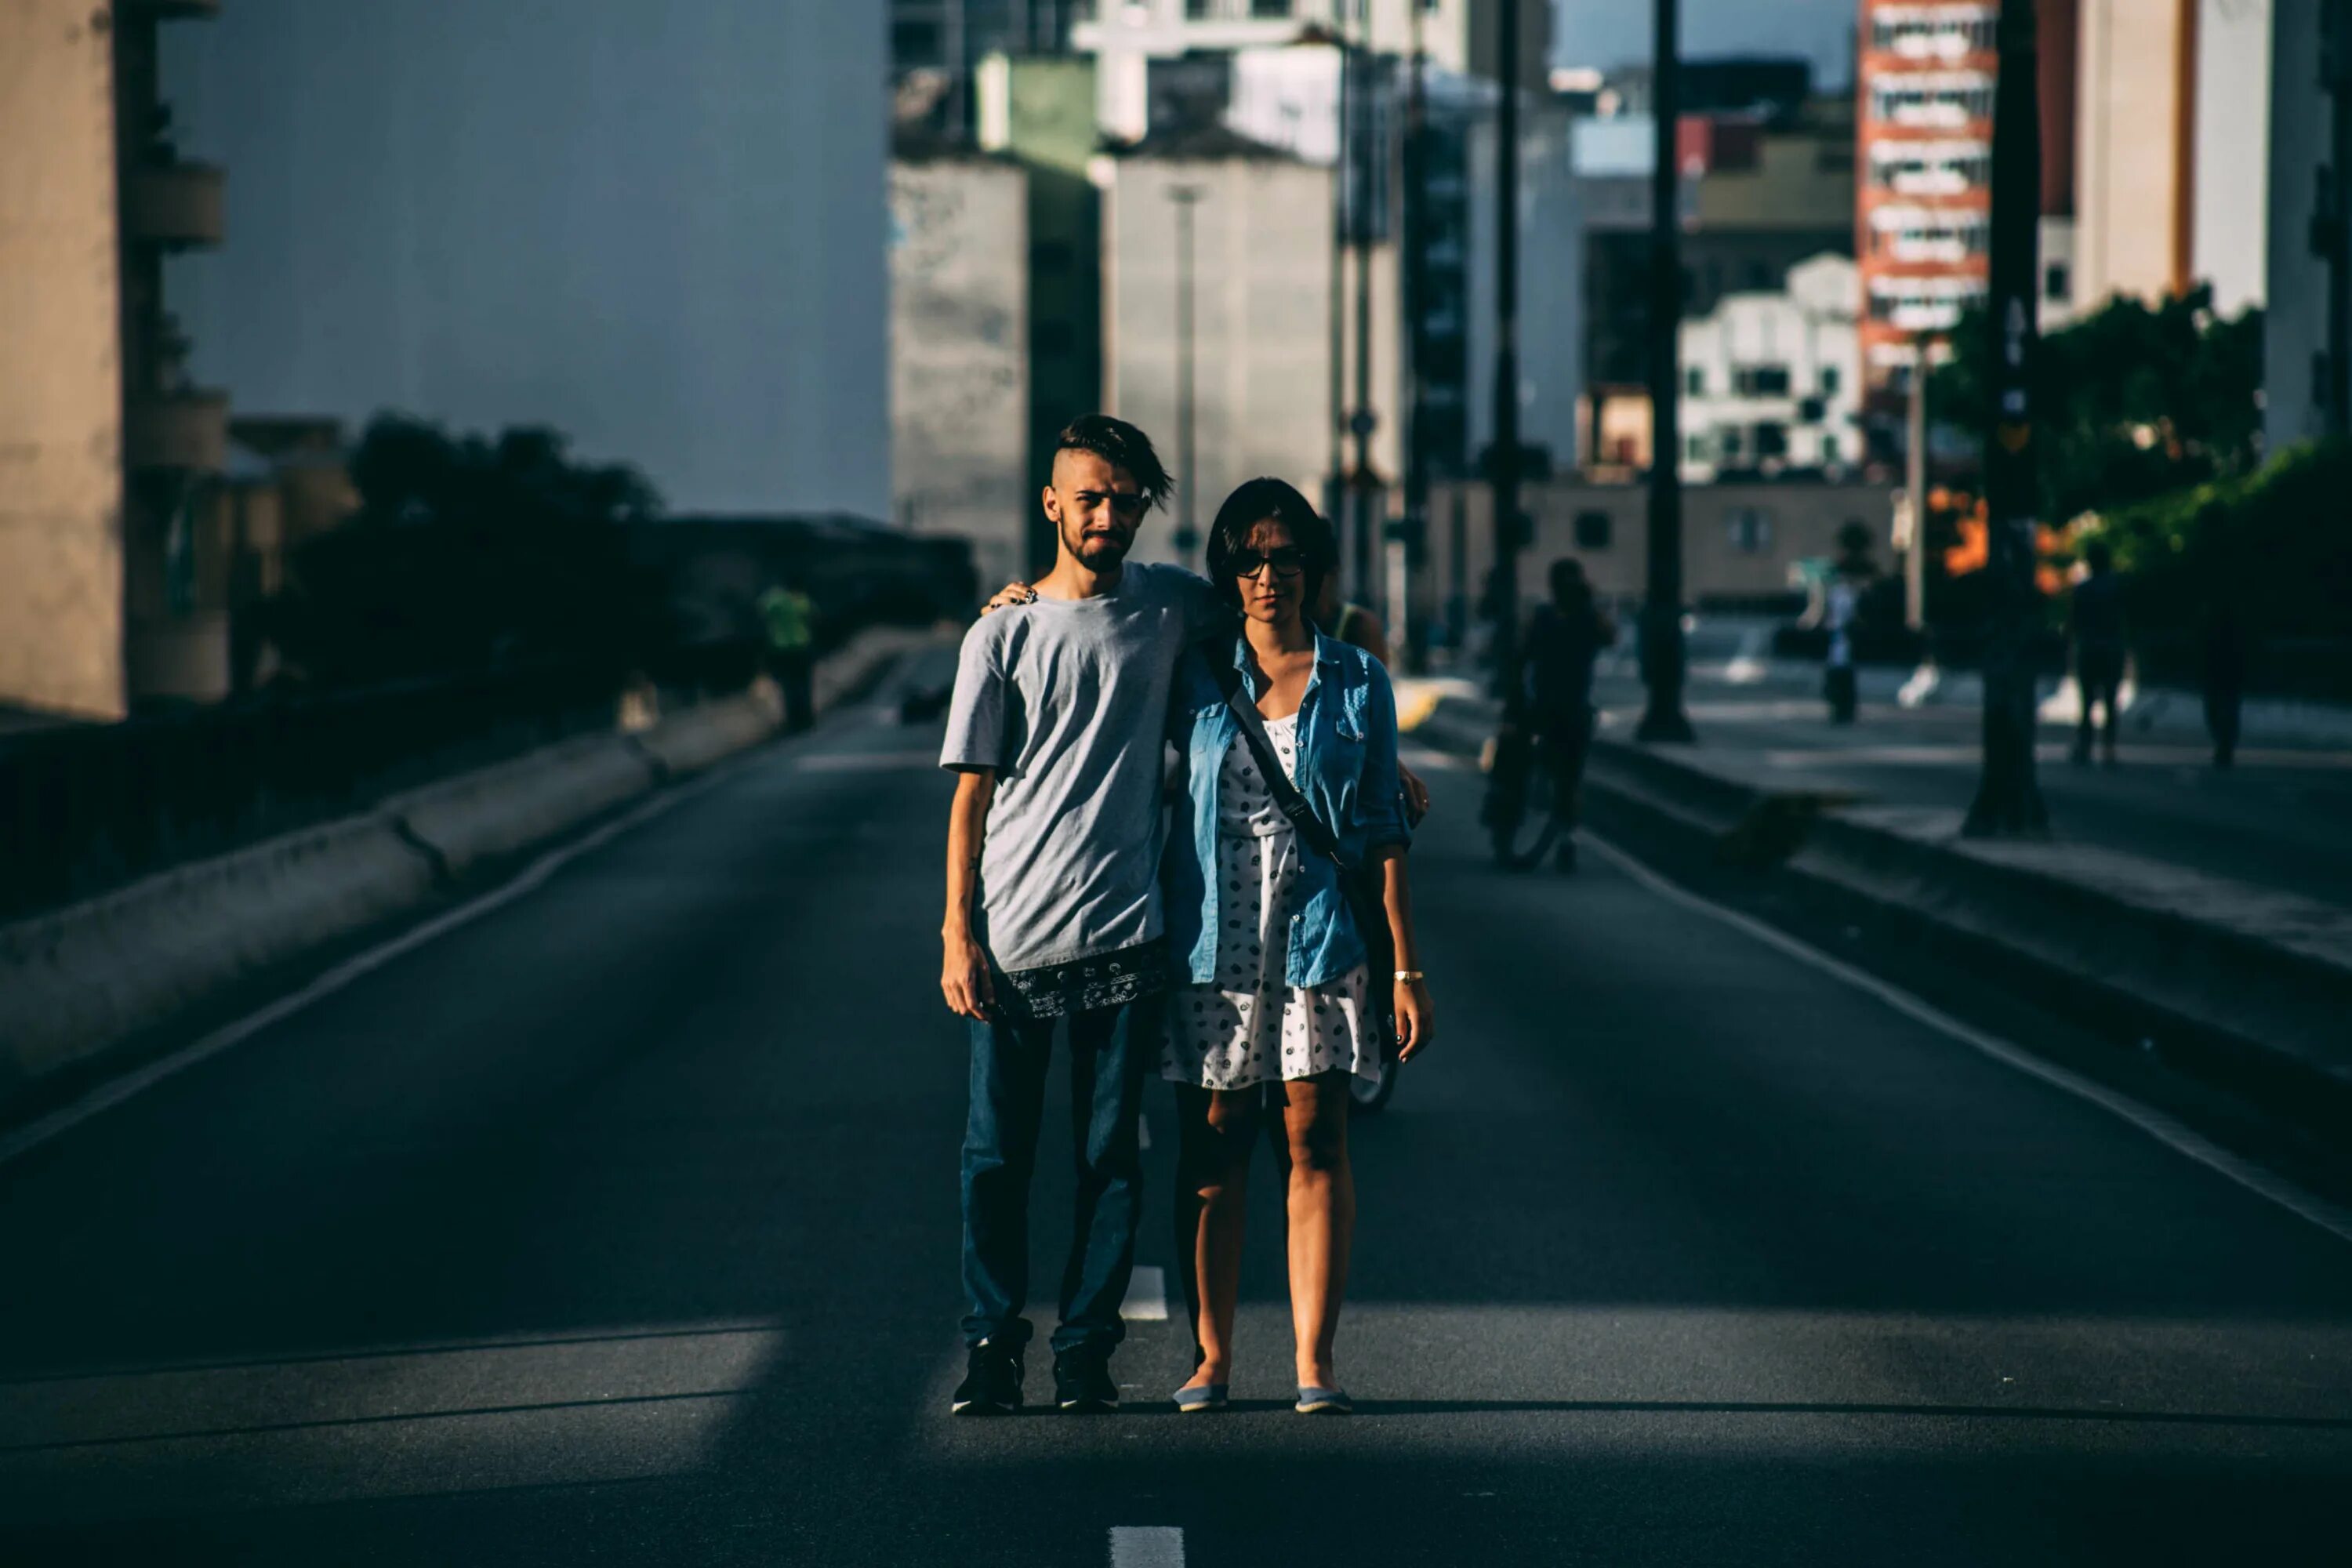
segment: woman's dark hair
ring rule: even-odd
[[[1207,573],[1222,598],[1237,607],[1240,598],[1233,560],[1248,547],[1249,537],[1259,522],[1276,520],[1288,527],[1295,543],[1305,554],[1303,613],[1310,616],[1322,581],[1338,567],[1337,541],[1329,525],[1295,487],[1276,478],[1262,477],[1245,481],[1226,498],[1211,526],[1206,544]]]
[[[1125,470],[1136,482],[1148,502],[1155,507],[1164,503],[1174,486],[1147,435],[1132,424],[1098,413],[1082,416],[1066,426],[1056,437],[1055,455],[1064,450],[1083,451],[1102,458],[1115,468]]]

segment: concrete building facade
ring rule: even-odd
[[[124,710],[122,393],[121,358],[115,114],[111,43],[81,0],[34,0],[0,9],[0,277],[8,280],[0,299],[0,705],[88,718],[118,718]]]
[[[583,458],[641,466],[676,510],[887,515],[889,503],[887,290],[887,7],[720,0],[672,7],[629,0],[504,0],[496,7],[418,0],[320,5],[316,0],[236,0],[212,26],[175,28],[167,66],[191,147],[235,169],[226,214],[237,242],[220,256],[179,263],[170,285],[194,337],[194,369],[249,409],[334,416],[354,427],[388,407],[472,430],[534,423],[568,433]]]
[[[1029,488],[1029,192],[1025,170],[1011,160],[952,151],[916,153],[902,151],[890,164],[890,392],[892,420],[892,520],[911,531],[967,537],[982,580],[993,584],[1024,575],[1029,568],[1028,518],[1037,508]]]
[[[1681,329],[1683,479],[1702,485],[1738,474],[1770,478],[1799,469],[1839,479],[1863,458],[1858,317],[1859,273],[1852,258],[1822,254],[1792,268],[1783,291],[1727,294],[1710,314],[1685,322]]]
[[[1105,402],[1108,410],[1147,430],[1180,482],[1178,297],[1185,282],[1178,229],[1180,200],[1191,213],[1194,444],[1194,470],[1171,517],[1148,522],[1136,558],[1178,560],[1174,531],[1188,502],[1195,526],[1204,531],[1223,497],[1243,480],[1264,474],[1283,478],[1321,506],[1333,450],[1333,388],[1351,389],[1349,362],[1334,365],[1328,322],[1336,286],[1349,300],[1353,261],[1337,268],[1331,240],[1332,171],[1218,133],[1103,161]],[[1373,366],[1389,370],[1374,385],[1373,470],[1391,479],[1399,468],[1395,372],[1401,324],[1392,247],[1373,252]]]
[[[1692,606],[1722,608],[1784,599],[1799,590],[1799,563],[1834,556],[1839,531],[1850,523],[1860,523],[1874,541],[1889,537],[1894,492],[1884,485],[1856,483],[1757,482],[1692,486],[1684,491],[1685,595]],[[1519,575],[1523,606],[1545,595],[1547,567],[1555,558],[1578,558],[1603,598],[1636,602],[1644,591],[1647,486],[1563,479],[1528,486],[1521,501],[1533,520],[1532,542],[1521,558]],[[1481,483],[1443,485],[1433,498],[1433,517],[1440,520],[1430,549],[1435,603],[1475,605],[1493,561],[1491,490]]]
[[[2273,71],[2267,189],[2269,200],[2264,358],[2266,445],[2273,452],[2326,435],[2352,433],[2352,368],[2330,353],[2332,334],[2352,331],[2341,319],[2352,304],[2352,6],[2344,0],[2273,0]]]
[[[215,700],[229,691],[229,584],[236,536],[217,527],[219,479],[228,460],[227,397],[190,379],[187,334],[166,298],[166,257],[222,242],[224,174],[219,167],[184,157],[163,89],[160,29],[171,20],[215,16],[214,0],[131,0],[110,10],[53,0],[22,0],[0,12],[0,274],[8,283],[0,300],[0,705],[65,717],[110,720],[143,700]]]

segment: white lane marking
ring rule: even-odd
[[[1122,1307],[1122,1315],[1126,1320],[1164,1321],[1170,1318],[1164,1270],[1160,1267],[1138,1265],[1133,1268],[1129,1289]]]
[[[1721,921],[1873,996],[1889,1007],[2008,1066],[2102,1109],[2196,1163],[2342,1239],[2352,1243],[2352,1212],[2309,1193],[2216,1144],[2173,1118],[1966,1024],[1921,999],[1758,920],[1675,885],[1609,842],[1580,827],[1577,835],[1649,890]]]
[[[936,748],[918,751],[910,750],[814,753],[799,758],[795,764],[798,770],[807,772],[851,772],[933,768],[938,766],[940,754]]]
[[[753,748],[688,782],[662,790],[628,813],[540,858],[512,879],[335,966],[303,986],[141,1068],[105,1082],[80,1098],[0,1138],[1,1166],[141,1092],[248,1039],[438,937],[488,914],[536,889],[563,867],[706,792],[761,758],[763,748]]]
[[[1139,1148],[1148,1152],[1152,1146],[1148,1120],[1139,1115],[1138,1128]]]
[[[1109,1562],[1112,1568],[1182,1568],[1185,1562],[1183,1533],[1181,1528],[1126,1526],[1109,1529]]]

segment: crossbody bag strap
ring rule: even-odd
[[[1338,838],[1285,773],[1253,701],[1249,700],[1238,670],[1220,665],[1216,667],[1218,682],[1249,746],[1276,805],[1311,851],[1333,863],[1344,875],[1354,869],[1340,851]]]

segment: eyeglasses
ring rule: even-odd
[[[1237,552],[1230,558],[1229,567],[1235,578],[1255,578],[1269,564],[1277,577],[1287,578],[1299,576],[1303,572],[1306,563],[1305,551],[1294,546],[1283,546],[1265,552],[1246,550]]]

